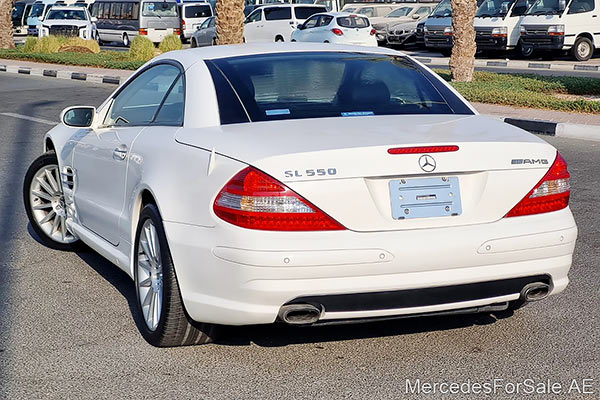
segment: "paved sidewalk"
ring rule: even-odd
[[[548,110],[525,108],[510,106],[495,105],[478,103],[472,103],[475,108],[482,114],[496,116],[506,118],[511,118],[531,120],[551,121],[558,123],[563,123],[589,125],[596,125],[600,127],[600,115],[594,114],[573,113]]]

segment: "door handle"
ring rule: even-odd
[[[118,161],[122,161],[126,159],[127,153],[127,146],[123,144],[113,150],[113,158]]]

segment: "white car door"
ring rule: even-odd
[[[319,20],[321,16],[313,16],[304,22],[304,29],[299,31],[300,37],[301,38],[299,41],[307,42],[311,42],[318,41],[318,39],[315,31],[318,25]]]
[[[329,15],[320,15],[319,20],[316,28],[315,26],[314,31],[313,38],[314,36],[314,41],[319,42],[323,42],[328,39],[331,27],[329,26],[334,17]]]
[[[246,19],[244,23],[244,37],[246,42],[255,42],[260,40],[259,35],[264,23],[263,18],[263,9],[259,8],[252,12]]]
[[[292,10],[291,6],[278,6],[276,7],[264,7],[264,23],[260,30],[259,36],[261,41],[271,42],[275,41],[279,37],[283,38],[287,42],[290,38],[291,32],[295,27],[292,18]]]
[[[84,226],[114,245],[119,244],[119,221],[125,202],[126,172],[131,155],[130,150],[135,139],[147,126],[151,125],[165,97],[180,73],[180,68],[169,64],[159,64],[144,71],[131,81],[122,89],[116,93],[100,127],[83,135],[76,145],[73,155],[73,165],[75,173],[73,196],[79,222]]]

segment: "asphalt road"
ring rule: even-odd
[[[1,114],[15,113],[55,122],[61,109],[72,104],[99,105],[113,87],[11,75],[0,77],[0,239],[3,244],[0,253],[0,399],[124,398],[225,398],[332,399],[481,398],[486,396],[406,394],[406,379],[428,382],[486,383],[500,378],[505,383],[517,383],[529,378],[538,383],[561,383],[565,392],[575,379],[582,391],[582,379],[594,379],[589,394],[536,395],[528,398],[600,399],[600,297],[599,292],[600,272],[600,143],[548,138],[568,159],[572,176],[572,208],[580,228],[570,287],[562,294],[521,309],[511,316],[504,314],[410,319],[366,324],[308,328],[292,328],[274,325],[232,328],[218,344],[163,350],[149,346],[139,334],[131,314],[135,287],[125,274],[94,253],[64,253],[47,249],[35,240],[28,225],[22,203],[22,180],[29,163],[41,152],[42,136],[51,126]],[[514,398],[519,396],[504,394],[502,388],[494,398]]]

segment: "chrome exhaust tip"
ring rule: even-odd
[[[316,322],[321,318],[322,309],[311,304],[289,304],[281,307],[278,316],[281,321],[291,325],[301,325],[312,324]]]
[[[537,301],[545,299],[549,295],[550,291],[550,285],[542,282],[535,282],[527,285],[522,288],[520,295],[520,299],[523,301],[530,302]]]

